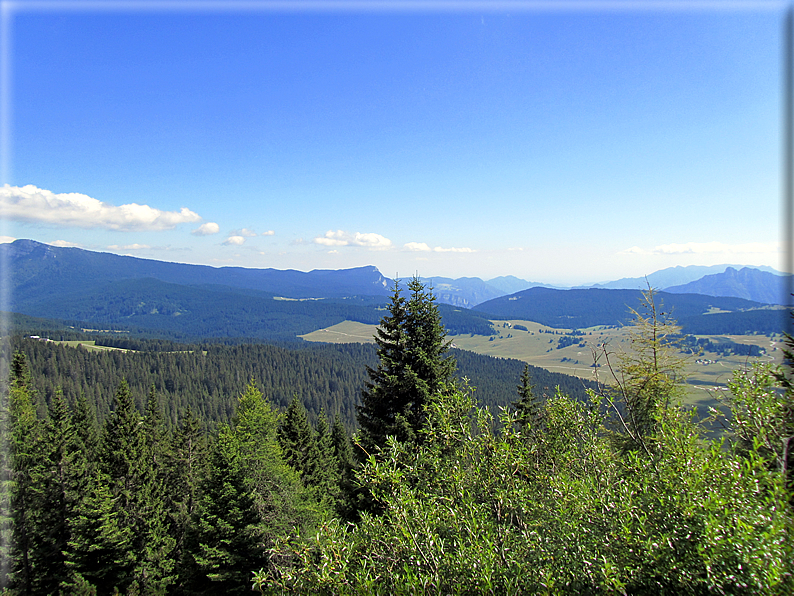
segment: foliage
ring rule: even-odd
[[[308,541],[284,540],[272,553],[282,564],[254,573],[255,587],[269,593],[372,594],[454,593],[459,594],[609,594],[788,594],[794,589],[790,497],[779,470],[770,467],[758,440],[743,455],[724,448],[722,440],[711,440],[675,400],[679,378],[673,348],[663,340],[670,328],[659,316],[638,317],[635,355],[623,360],[618,393],[591,393],[589,403],[573,400],[559,391],[539,406],[544,432],[534,434],[526,416],[505,411],[498,434],[487,412],[476,407],[471,391],[437,391],[425,405],[425,423],[418,443],[392,438],[366,460],[356,477],[379,504],[379,516],[364,513],[356,526],[329,521]],[[614,418],[635,408],[636,414],[616,427]],[[634,444],[614,440],[617,433]],[[528,378],[523,378],[519,389],[529,387]]]
[[[405,299],[389,356],[396,377],[401,363],[410,368],[405,387],[427,373],[402,415],[411,432],[391,434],[355,468],[348,434],[338,412],[331,426],[321,405],[314,424],[299,399],[285,418],[251,381],[241,394],[228,424],[209,437],[189,407],[179,416],[165,407],[156,386],[144,397],[122,382],[106,397],[110,407],[99,432],[92,400],[55,391],[48,401],[34,386],[41,378],[20,353],[11,359],[12,378],[2,397],[3,440],[9,449],[2,462],[2,525],[12,567],[0,570],[0,583],[8,594],[237,594],[254,588],[271,593],[366,594],[790,594],[794,589],[794,511],[790,481],[792,383],[784,371],[764,364],[736,374],[731,386],[732,432],[726,440],[712,438],[677,401],[681,380],[674,328],[649,297],[648,310],[637,315],[632,350],[619,357],[605,350],[617,383],[580,399],[545,388],[528,366],[518,372],[518,400],[495,421],[488,409],[477,405],[473,390],[449,376],[443,332],[422,287],[416,287],[414,311]],[[312,455],[294,468],[284,459],[295,445],[306,445],[295,453]],[[354,499],[356,489],[373,503],[364,509]],[[128,371],[153,361],[124,359]],[[279,442],[279,424],[284,435],[303,439]]]
[[[656,457],[656,433],[665,416],[674,410],[683,393],[683,371],[687,361],[680,351],[680,328],[668,313],[663,312],[661,303],[658,307],[655,300],[656,292],[650,288],[642,296],[640,310],[629,309],[635,318],[629,334],[630,348],[616,354],[617,368],[607,345],[597,356],[596,360],[604,360],[611,375],[611,384],[604,392],[610,405],[616,416],[618,431],[616,437],[623,450],[642,450],[647,456]]]

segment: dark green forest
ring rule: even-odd
[[[403,290],[395,288],[379,325],[375,346],[329,346],[195,345],[183,352],[166,342],[152,343],[149,352],[97,352],[18,338],[9,357],[10,379],[0,396],[3,449],[0,453],[0,588],[10,594],[287,594],[789,594],[794,590],[794,386],[791,381],[794,341],[789,337],[786,368],[762,364],[735,373],[723,405],[728,415],[713,411],[726,430],[716,438],[681,404],[684,360],[679,326],[656,307],[653,292],[647,292],[632,321],[632,352],[598,354],[611,384],[565,389],[524,364],[472,356],[450,349],[440,310],[431,294],[415,279]],[[511,388],[498,390],[501,408],[484,408],[487,379]]]
[[[288,344],[284,346],[257,344],[219,345],[215,344],[179,344],[168,341],[97,337],[99,343],[138,351],[134,353],[114,350],[96,351],[16,336],[9,348],[25,355],[40,398],[38,413],[42,416],[57,392],[62,391],[67,403],[75,403],[82,394],[94,408],[100,423],[111,413],[114,393],[122,380],[126,380],[137,407],[142,411],[151,386],[161,396],[165,421],[170,425],[176,424],[188,408],[211,429],[232,419],[238,398],[252,380],[277,408],[285,408],[296,394],[307,409],[311,421],[315,422],[322,408],[331,416],[338,414],[349,431],[356,427],[355,408],[367,377],[366,367],[377,363],[376,347],[370,344]],[[508,405],[515,395],[515,385],[525,363],[516,360],[495,358],[455,349],[450,349],[457,362],[456,377],[468,379],[471,386],[476,387],[480,403],[497,414],[499,407]],[[596,387],[593,383],[537,367],[530,367],[537,385],[549,394],[557,385],[575,398],[585,399],[585,389]],[[0,358],[10,358],[7,351]]]

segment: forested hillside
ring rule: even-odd
[[[271,293],[220,286],[189,286],[170,283],[150,278],[118,281],[71,294],[49,291],[38,298],[17,305],[21,312],[31,316],[69,321],[72,326],[126,331],[134,335],[167,338],[179,341],[196,342],[209,339],[243,338],[265,341],[291,341],[301,335],[348,320],[369,324],[378,324],[387,300],[377,296],[313,299],[284,299]],[[487,335],[493,332],[484,313],[443,305],[441,309],[446,327],[451,334],[473,333]]]
[[[18,337],[11,346],[27,357],[34,387],[41,395],[41,413],[60,387],[68,403],[74,403],[82,393],[95,408],[100,422],[110,413],[113,396],[122,379],[126,379],[140,412],[151,386],[162,396],[165,420],[174,425],[188,407],[212,428],[232,419],[237,398],[252,379],[277,408],[285,408],[294,395],[298,396],[314,422],[322,407],[332,416],[338,413],[349,430],[355,428],[355,408],[366,379],[366,367],[374,365],[377,359],[373,344],[312,345],[288,348],[262,344],[218,345],[182,345],[150,340],[105,339],[102,343],[137,348],[141,352],[97,351]],[[451,350],[458,362],[457,377],[466,377],[476,389],[480,403],[496,411],[515,399],[518,380],[524,364],[518,360],[500,359],[458,350]],[[570,376],[532,367],[533,380],[543,391],[552,392],[557,385],[576,398],[585,399],[584,389],[593,385]]]
[[[611,290],[597,288],[562,290],[536,287],[480,304],[474,310],[482,312],[495,319],[524,319],[559,328],[584,328],[599,325],[628,325],[633,317],[629,309],[638,304],[642,297],[642,290],[616,289]],[[702,334],[734,334],[779,332],[784,329],[786,311],[782,309],[771,309],[761,303],[739,298],[657,292],[656,296],[661,308],[679,321],[685,333]],[[722,312],[711,314],[715,309]]]

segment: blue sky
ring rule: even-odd
[[[377,3],[330,3],[321,11],[299,3],[291,11],[253,1],[231,10],[197,4],[72,4],[5,2],[5,119],[2,202],[5,217],[0,235],[178,262],[305,270],[376,265],[386,276],[516,276],[535,281],[574,285],[642,275],[673,265],[732,263],[781,267],[782,23],[784,4],[659,4],[652,11],[640,4],[577,4],[550,11],[541,4],[415,4],[413,10],[380,8]]]

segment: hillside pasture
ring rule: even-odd
[[[52,343],[74,347],[82,347],[91,351],[111,351],[132,352],[133,350],[119,348],[107,346],[97,346],[95,340],[69,340],[67,341],[55,341]],[[49,342],[53,340],[45,340]]]
[[[314,342],[332,343],[336,344],[341,343],[374,343],[374,335],[378,326],[372,324],[368,324],[352,321],[344,321],[335,325],[306,334],[298,336],[307,341]]]
[[[516,319],[490,321],[497,334],[489,336],[470,334],[450,336],[453,347],[488,356],[517,359],[553,372],[558,372],[608,384],[611,380],[602,355],[599,360],[601,366],[593,367],[594,358],[606,344],[613,365],[618,364],[615,355],[630,349],[629,333],[630,327],[598,326],[578,330],[553,328],[533,321]],[[713,352],[693,353],[685,370],[688,378],[686,403],[697,406],[704,415],[709,406],[717,406],[721,395],[726,391],[734,370],[745,368],[755,361],[762,360],[780,364],[783,360],[781,338],[762,335],[740,335],[702,336],[697,339],[705,338],[716,344],[731,342],[757,346],[767,353],[757,357]],[[371,343],[377,326],[347,321],[301,336],[305,341],[332,343]]]

